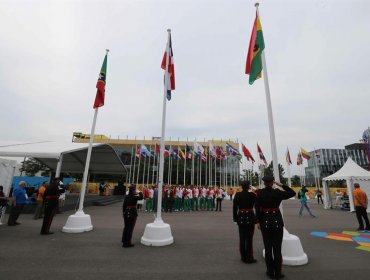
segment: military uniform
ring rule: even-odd
[[[44,215],[43,222],[40,234],[44,235],[51,234],[54,232],[50,232],[50,227],[53,219],[55,215],[58,210],[59,202],[59,197],[62,191],[62,190],[59,189],[59,179],[54,179],[54,181],[48,186],[44,192],[44,199],[45,211]]]
[[[281,273],[282,267],[282,258],[281,249],[283,237],[283,232],[284,222],[279,208],[281,201],[295,196],[294,190],[284,185],[281,186],[285,191],[274,189],[266,184],[271,183],[272,186],[273,176],[266,176],[262,179],[265,181],[266,187],[257,192],[256,209],[257,218],[261,229],[265,250],[265,261],[267,268],[267,275],[272,278],[280,278],[284,277]]]
[[[138,214],[137,213],[137,201],[143,199],[143,195],[142,193],[136,194],[132,189],[134,187],[130,187],[130,189],[129,194],[125,197],[122,210],[123,210],[124,226],[122,237],[122,241],[123,247],[130,247],[134,246],[132,243],[132,235],[135,225]]]
[[[255,214],[253,209],[255,204],[256,198],[256,194],[252,192],[248,192],[248,188],[244,188],[242,192],[238,192],[235,196],[233,202],[233,220],[238,224],[239,232],[239,237],[240,241],[239,248],[242,261],[246,263],[252,263],[256,262],[253,256],[253,239],[256,220]]]

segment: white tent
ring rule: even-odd
[[[349,197],[350,207],[350,211],[355,211],[352,191],[353,191],[353,183],[359,183],[362,190],[366,192],[369,199],[370,199],[370,172],[362,168],[349,157],[344,165],[335,173],[323,179],[323,185],[325,192],[325,209],[328,209],[332,207],[332,199],[327,185],[327,181],[334,181],[345,180],[347,185],[347,193]],[[367,208],[367,212],[370,212],[370,203]]]
[[[14,174],[17,165],[17,161],[0,158],[0,185],[4,186],[3,187],[3,190],[6,197],[9,196],[10,189],[11,187]],[[4,223],[5,211],[5,207],[3,207],[2,210],[0,221],[0,225]]]

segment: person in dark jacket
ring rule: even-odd
[[[295,196],[294,190],[278,182],[274,182],[274,176],[268,175],[261,178],[264,182],[265,188],[257,191],[256,210],[257,218],[259,223],[259,227],[262,233],[265,250],[265,261],[267,268],[266,275],[273,279],[279,279],[285,277],[282,273],[282,258],[281,249],[283,237],[283,232],[284,222],[279,208],[281,201]],[[283,190],[273,188],[274,184],[282,188]]]
[[[58,210],[59,204],[59,195],[61,194],[62,190],[60,190],[59,185],[59,178],[54,178],[50,184],[49,184],[44,192],[44,206],[45,206],[43,222],[40,234],[43,235],[47,235],[52,234],[54,233],[50,231],[50,227],[53,219],[55,215]]]
[[[141,192],[137,193],[136,190],[136,185],[132,184],[129,188],[129,192],[127,196],[125,196],[123,204],[123,209],[124,227],[122,237],[122,247],[133,247],[132,240],[132,236],[138,214],[137,213],[137,201],[143,199],[143,195]]]
[[[257,262],[253,255],[253,238],[256,220],[254,209],[256,198],[256,194],[252,192],[249,192],[250,185],[250,181],[241,181],[242,191],[235,194],[233,202],[233,220],[237,223],[239,230],[239,238],[240,242],[239,247],[241,257],[241,261],[245,263],[253,263]]]

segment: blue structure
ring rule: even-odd
[[[12,187],[17,186],[20,181],[24,181],[27,183],[27,187],[32,187],[36,190],[45,182],[49,182],[50,178],[51,177],[40,177],[20,176],[14,176],[13,181]],[[72,178],[64,178],[63,180],[63,184],[66,185],[70,184],[69,183],[74,181],[74,179]]]

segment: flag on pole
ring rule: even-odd
[[[137,145],[136,150],[136,157],[140,158],[141,160],[142,156],[141,151],[141,146],[139,145]]]
[[[186,144],[186,158],[188,159],[192,159],[193,153],[192,148]]]
[[[226,151],[231,155],[235,156],[240,155],[239,151],[230,144],[228,143],[226,143]]]
[[[160,154],[160,147],[156,142],[155,147],[155,151],[154,149],[155,153],[156,154],[158,154],[156,155]]]
[[[168,50],[167,50],[167,46],[162,60],[161,67],[162,69],[166,71],[166,63],[167,53],[168,51],[169,56],[168,57],[168,70],[165,74],[165,78],[164,76],[165,81],[167,81],[167,99],[171,101],[171,90],[175,90],[175,73],[173,56],[172,43],[171,36],[170,34],[168,46]]]
[[[288,165],[291,165],[292,163],[290,156],[290,154],[288,149],[287,147],[286,157],[286,161]]]
[[[242,150],[245,157],[246,157],[248,161],[251,160],[253,164],[255,161],[249,150],[248,150],[244,144],[242,144]]]
[[[151,157],[152,155],[151,153],[146,146],[142,144],[141,147],[141,154],[145,156],[146,158],[146,156]]]
[[[93,107],[94,109],[100,107],[104,106],[105,92],[106,77],[107,67],[107,54],[106,54],[101,68],[98,80],[96,85],[97,91]]]
[[[181,159],[185,159],[186,156],[180,147],[178,150],[178,155],[179,155]]]
[[[216,156],[216,152],[214,147],[212,143],[209,143],[209,152],[212,157],[215,157]]]
[[[309,160],[311,158],[311,154],[305,150],[301,147],[301,153],[304,159]]]
[[[245,73],[249,75],[249,84],[253,84],[255,80],[261,78],[262,74],[262,59],[261,54],[265,47],[262,29],[260,21],[258,15],[256,14],[255,22],[254,23],[247,55],[246,64],[246,68]]]
[[[267,162],[263,153],[259,145],[258,144],[257,142],[257,149],[260,159],[263,161],[266,166],[267,164]]]
[[[303,160],[301,152],[299,152],[297,158],[297,165],[301,165],[303,162]]]

